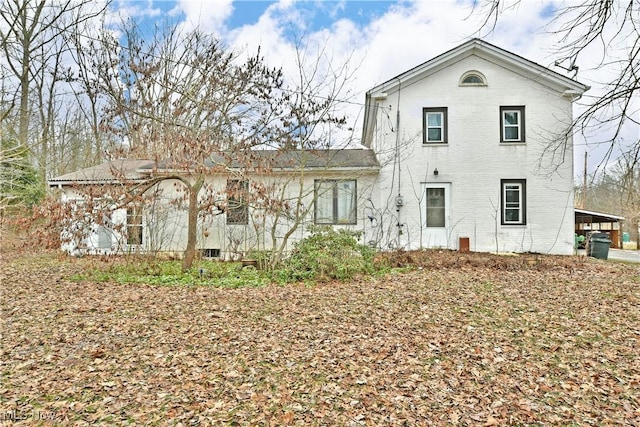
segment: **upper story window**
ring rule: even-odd
[[[501,142],[525,142],[525,106],[500,106],[500,120]]]
[[[423,108],[423,144],[442,143],[447,143],[447,107],[439,107],[437,108]]]
[[[487,86],[487,81],[483,74],[478,71],[472,70],[474,71],[469,71],[463,74],[459,82],[460,86]]]

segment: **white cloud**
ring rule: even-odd
[[[107,16],[108,19],[113,20],[112,22],[117,23],[123,19],[141,20],[147,18],[156,18],[162,15],[162,10],[158,7],[154,5],[154,0],[149,0],[134,2],[126,0],[117,0],[117,1],[112,9],[116,12]]]
[[[226,30],[225,24],[227,20],[233,13],[233,0],[215,0],[214,2],[207,0],[177,0],[174,8],[169,14],[184,14],[183,29],[190,30],[198,28],[206,32],[209,32],[217,36],[221,36]]]

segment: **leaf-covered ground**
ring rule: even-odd
[[[397,263],[412,262],[424,267],[411,272],[342,283],[227,289],[73,282],[68,279],[74,273],[97,266],[95,260],[59,258],[47,254],[6,258],[1,263],[2,314],[0,424],[45,425],[325,425],[329,426],[432,425],[640,425],[640,272],[636,266],[573,258],[543,258],[533,265],[485,255],[429,252]]]

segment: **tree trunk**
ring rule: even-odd
[[[197,232],[198,210],[198,196],[201,188],[202,188],[204,181],[203,177],[201,175],[193,185],[188,188],[189,193],[188,214],[188,228],[187,243],[183,259],[182,272],[185,272],[191,268],[196,254]]]

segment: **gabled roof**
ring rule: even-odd
[[[153,162],[149,160],[139,160],[119,159],[59,176],[52,178],[47,182],[50,187],[78,184],[102,184],[109,183],[122,178],[133,181],[142,179],[143,175],[138,172],[138,170],[148,165],[153,165]]]
[[[590,87],[541,65],[491,44],[478,38],[474,38],[409,70],[398,75],[370,89],[366,94],[366,98],[363,129],[363,142],[366,146],[373,130],[376,98],[385,96],[396,91],[410,83],[427,77],[467,57],[474,55],[492,62],[496,63],[513,72],[552,89],[571,99],[578,97],[587,91]]]
[[[525,58],[491,44],[478,38],[474,38],[413,68],[394,77],[368,91],[367,94],[374,94],[378,92],[396,90],[397,86],[417,77],[421,78],[438,71],[453,63],[471,55],[475,55],[489,60],[498,61],[512,71],[535,79],[557,89],[574,90],[582,93],[590,87]]]

